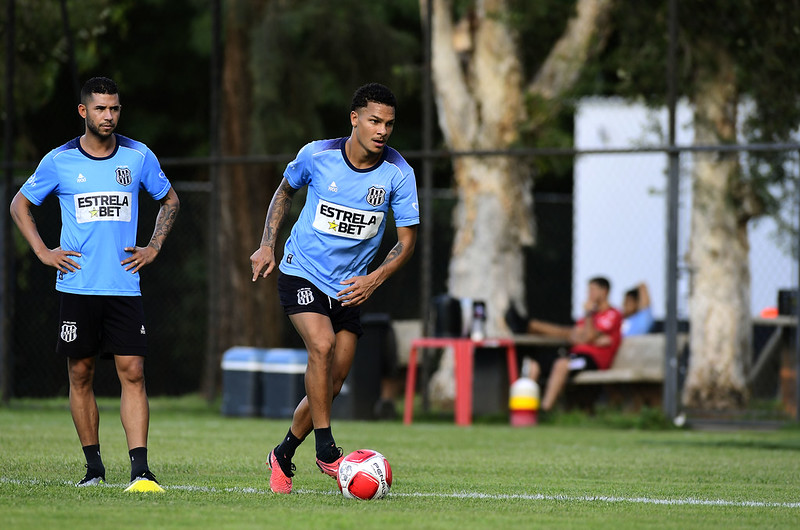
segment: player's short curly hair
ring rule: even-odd
[[[105,77],[93,77],[85,82],[81,90],[80,97],[81,103],[85,104],[92,94],[118,94],[118,87],[114,81]]]
[[[358,88],[353,95],[351,107],[351,111],[366,107],[369,102],[379,103],[396,108],[397,104],[395,96],[388,87],[378,83],[368,83]]]

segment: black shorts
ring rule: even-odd
[[[583,371],[591,371],[599,369],[596,362],[590,355],[582,353],[575,353],[571,352],[568,357],[569,363],[569,377],[571,378]]]
[[[147,346],[142,296],[107,296],[60,293],[59,334],[56,351],[74,359],[79,359],[93,357],[99,353],[103,358],[110,358],[116,355],[146,356]]]
[[[309,312],[319,313],[328,317],[331,321],[334,333],[344,330],[354,333],[359,337],[364,333],[360,321],[360,308],[343,306],[340,301],[325,294],[307,279],[280,273],[278,279],[278,290],[280,302],[287,315]]]

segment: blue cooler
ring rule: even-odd
[[[222,370],[223,395],[222,402],[222,414],[228,416],[257,416],[262,399],[262,393],[260,377],[263,349],[247,347],[234,347],[227,350],[223,355],[221,366]]]
[[[305,395],[304,376],[308,358],[306,349],[262,349],[260,375],[262,392],[261,415],[268,418],[291,418],[296,407]]]

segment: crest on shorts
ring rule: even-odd
[[[366,198],[366,201],[371,205],[377,207],[384,203],[385,199],[386,189],[373,186],[369,188]]]
[[[61,326],[60,337],[64,342],[73,342],[77,337],[77,324],[74,322],[63,321]]]
[[[311,288],[307,287],[297,289],[297,301],[299,305],[308,305],[314,301],[314,297]]]
[[[131,184],[132,180],[131,172],[128,167],[120,167],[118,166],[115,171],[116,175],[116,180],[119,184],[123,186],[127,186]]]

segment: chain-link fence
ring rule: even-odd
[[[191,191],[192,185],[176,185],[182,204],[179,220],[157,260],[141,272],[141,280],[149,345],[147,368],[148,387],[155,394],[183,394],[197,390],[202,372],[208,315],[208,193],[204,191]],[[54,288],[56,275],[51,268],[43,266],[33,254],[20,234],[15,232],[14,265],[14,309],[12,317],[11,380],[13,396],[43,396],[66,395],[68,386],[64,357],[54,353],[58,330],[58,296]],[[60,215],[57,201],[52,195],[34,213],[44,240],[52,247],[57,245],[60,227]],[[139,243],[147,240],[152,232],[159,204],[144,193],[140,201]],[[100,362],[97,369],[96,390],[100,395],[119,394],[119,384],[112,362]]]
[[[149,350],[147,365],[148,392],[153,395],[197,392],[201,387],[209,325],[210,232],[214,226],[208,216],[210,187],[207,182],[173,180],[182,203],[179,217],[158,259],[141,273],[141,284],[146,313]],[[65,395],[68,389],[64,359],[55,353],[58,324],[58,298],[53,271],[39,262],[19,233],[15,232],[13,269],[14,273],[14,308],[12,319],[11,395],[15,397],[33,397]],[[526,250],[529,266],[527,279],[529,308],[534,312],[560,319],[569,319],[569,300],[572,206],[569,194],[543,193],[535,196],[539,220],[538,245]],[[419,277],[423,274],[431,275],[433,293],[445,293],[452,234],[452,210],[455,205],[455,194],[449,190],[437,190],[433,194],[432,262],[423,264],[420,251],[362,307],[362,313],[388,313],[395,319],[420,319]],[[44,240],[51,246],[57,244],[60,227],[58,201],[52,196],[34,212]],[[100,361],[96,377],[96,392],[100,395],[118,395],[119,385],[112,363]],[[152,230],[159,204],[143,194],[140,203],[139,242],[145,241]],[[394,244],[387,234],[377,256],[385,256]],[[284,346],[302,347],[290,329],[284,340]],[[165,164],[165,170],[171,173],[175,170]]]
[[[527,266],[525,284],[529,314],[567,324],[580,310],[588,277],[601,274],[612,279],[612,303],[620,305],[624,291],[642,280],[650,286],[658,330],[663,329],[666,295],[667,152],[632,150],[611,146],[606,152],[594,145],[589,152],[518,153],[522,159],[570,159],[574,168],[574,193],[534,192],[538,244],[525,250]],[[158,260],[141,274],[151,352],[147,369],[149,391],[154,395],[193,392],[200,388],[209,326],[209,243],[214,225],[209,218],[210,185],[203,179],[205,167],[168,167],[182,202],[180,217]],[[54,354],[58,306],[52,271],[39,263],[19,234],[15,235],[12,392],[14,396],[40,396],[65,395],[68,386],[62,359]],[[421,200],[433,201],[432,241],[419,240],[418,248],[428,243],[434,248],[430,262],[423,262],[421,251],[363,307],[364,312],[386,312],[394,319],[420,319],[419,278],[429,274],[434,295],[446,291],[447,272],[454,229],[451,223],[456,194],[448,189],[432,190],[428,196],[421,188]],[[751,315],[758,318],[763,309],[777,308],[780,292],[797,289],[797,259],[791,243],[795,235],[786,229],[797,229],[797,199],[784,203],[781,224],[766,216],[750,223],[752,299]],[[691,275],[684,262],[689,239],[688,215],[691,203],[691,154],[682,152],[679,227],[678,317],[682,330],[688,327],[688,300]],[[35,212],[45,241],[58,241],[58,202],[51,198]],[[100,363],[97,378],[98,394],[116,394],[119,388],[112,363]],[[150,235],[158,204],[143,196],[140,218],[140,241]],[[777,373],[786,362],[776,357],[771,364],[773,384],[760,385],[759,397],[778,398],[782,388]],[[772,330],[757,328],[754,337],[754,365]],[[378,254],[385,255],[393,243],[388,236]],[[199,180],[180,180],[193,172],[201,175]],[[799,180],[797,159],[793,158],[794,178]],[[420,158],[410,160],[418,167]]]

